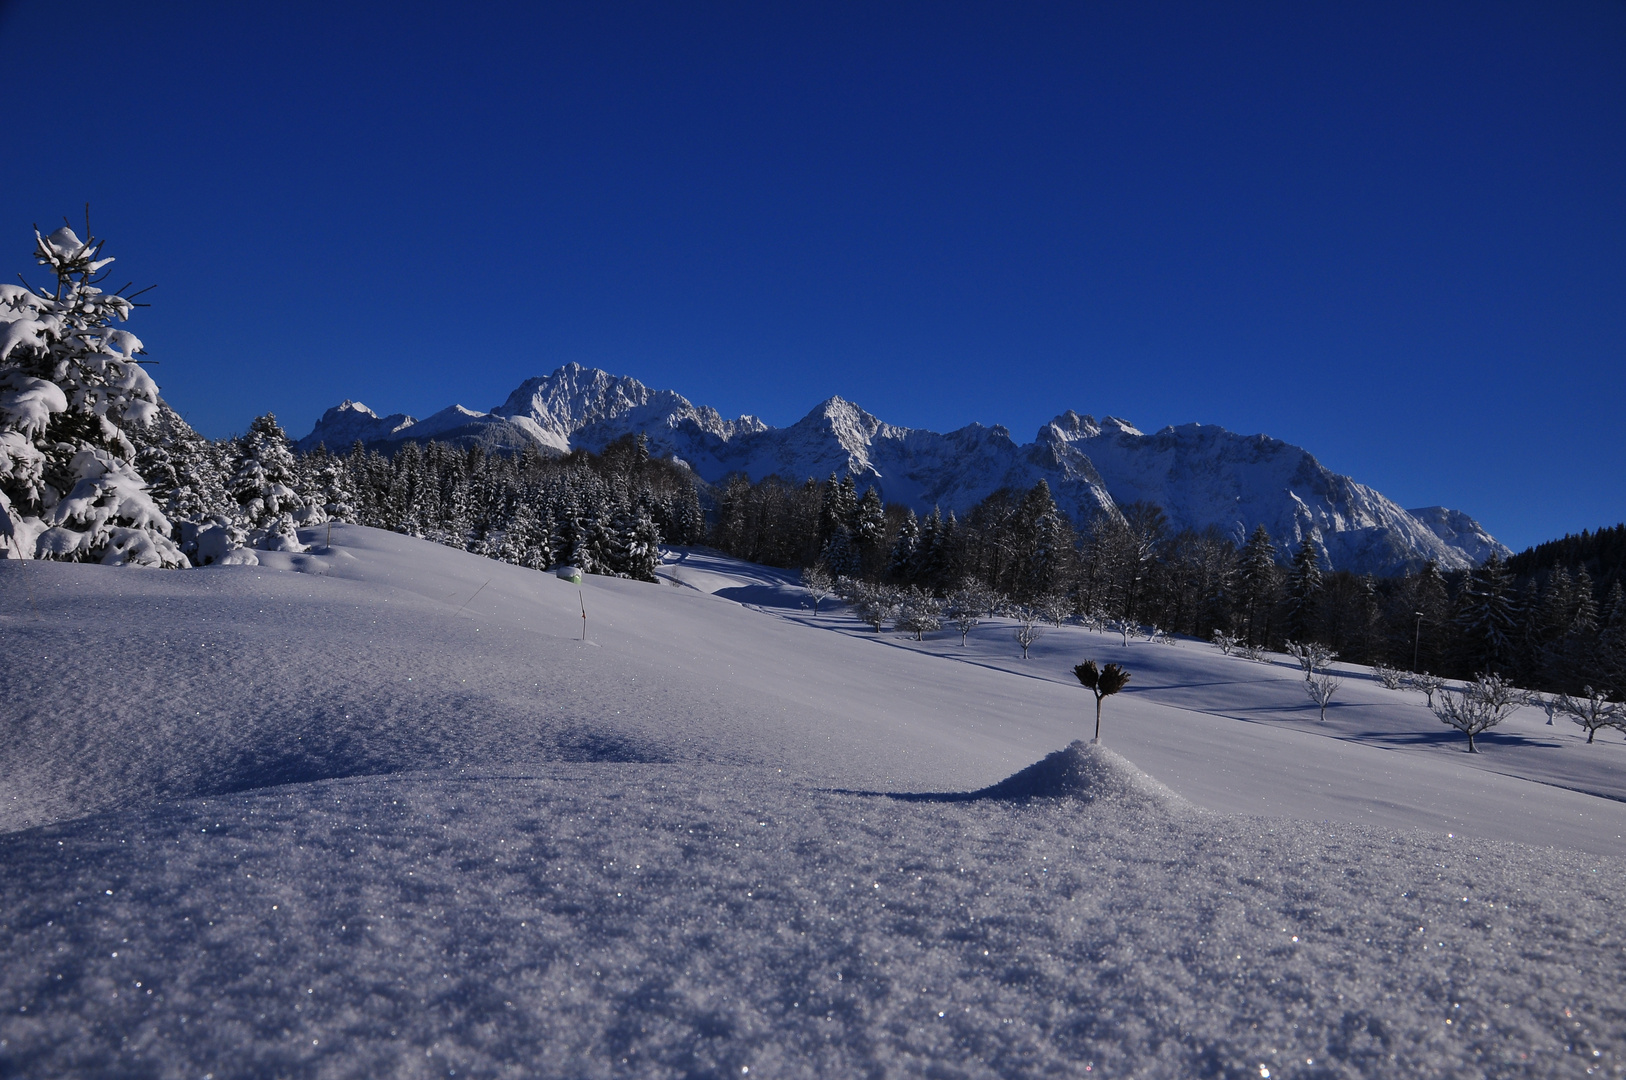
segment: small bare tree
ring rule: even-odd
[[[1615,727],[1626,733],[1626,712],[1621,705],[1609,701],[1606,694],[1587,685],[1582,695],[1574,697],[1564,693],[1557,698],[1556,708],[1568,714],[1574,722],[1588,732],[1587,744],[1592,744],[1597,731],[1604,728]]]
[[[1228,656],[1236,649],[1240,642],[1239,638],[1216,629],[1212,636],[1211,641],[1224,655]]]
[[[835,580],[824,568],[815,566],[802,569],[800,577],[801,585],[812,600],[813,612],[817,616],[819,604],[835,592]]]
[[[1400,670],[1380,663],[1373,667],[1374,673],[1383,687],[1390,690],[1400,690],[1404,684],[1404,673]]]
[[[1130,674],[1118,664],[1110,663],[1099,669],[1094,660],[1086,660],[1072,670],[1081,683],[1094,694],[1096,705],[1096,722],[1094,742],[1100,743],[1101,704],[1103,699],[1120,691],[1130,680]]]
[[[1310,681],[1316,672],[1325,668],[1338,657],[1338,653],[1325,646],[1315,642],[1299,643],[1288,641],[1285,644],[1285,651],[1300,663],[1305,672],[1306,682]]]
[[[1319,706],[1320,720],[1324,722],[1326,718],[1326,708],[1341,685],[1341,681],[1328,672],[1313,674],[1306,682],[1306,691],[1311,701]]]
[[[968,579],[949,596],[944,612],[961,634],[963,648],[970,631],[974,629],[995,605],[994,597],[987,589],[973,579]]]
[[[1057,593],[1044,596],[1037,603],[1037,609],[1046,619],[1059,629],[1064,621],[1071,615],[1073,606],[1070,598],[1065,595]]]
[[[914,634],[915,640],[922,641],[924,632],[935,632],[941,628],[941,602],[917,588],[911,588],[901,597],[894,624],[897,628]]]
[[[1559,711],[1559,696],[1550,694],[1545,694],[1535,691],[1527,691],[1523,703],[1542,709],[1547,717],[1546,726],[1553,726],[1555,714]]]
[[[1444,679],[1425,672],[1419,675],[1412,675],[1408,680],[1411,688],[1424,693],[1427,705],[1431,710],[1435,707],[1435,694],[1442,690],[1446,685]]]
[[[1477,753],[1475,737],[1503,722],[1522,702],[1523,696],[1511,683],[1493,673],[1480,676],[1470,682],[1459,692],[1442,687],[1437,690],[1439,700],[1430,707],[1442,723],[1460,730],[1468,737],[1468,753]]]
[[[874,629],[878,635],[886,623],[894,619],[900,606],[900,600],[896,592],[889,587],[859,583],[862,587],[856,591],[856,598],[853,606],[860,620]]]
[[[1014,633],[1015,640],[1022,649],[1022,659],[1027,660],[1032,645],[1043,636],[1044,630],[1038,625],[1040,618],[1039,613],[1024,605],[1012,605],[1006,609],[1005,614],[1017,623]]]
[[[1108,632],[1120,634],[1125,648],[1132,638],[1138,638],[1144,636],[1141,626],[1128,618],[1119,618],[1107,621],[1105,628]]]

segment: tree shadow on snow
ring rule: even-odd
[[[753,584],[720,589],[712,594],[745,605],[767,608],[777,608],[798,611],[807,609],[806,594],[801,589],[783,585]]]
[[[1393,747],[1455,745],[1466,751],[1467,739],[1461,732],[1443,727],[1438,731],[1387,732],[1366,732],[1344,733],[1343,737],[1355,741]],[[1529,747],[1553,749],[1560,748],[1563,744],[1556,739],[1490,731],[1475,736],[1475,745],[1481,747]]]

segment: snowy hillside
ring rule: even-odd
[[[1388,691],[1351,667],[1324,724],[1283,657],[1256,664],[1195,643],[1131,645],[1075,627],[1049,629],[1025,663],[1001,620],[916,643],[828,610],[814,616],[784,575],[700,552],[674,553],[657,585],[594,577],[578,585],[396,534],[336,525],[331,550],[263,554],[262,565],[159,574],[44,561],[0,563],[0,1075],[573,1076],[1614,1076],[1625,1071],[1626,745],[1523,710],[1470,754],[1409,692]],[[1105,707],[1104,751],[1077,745],[1092,705],[1068,669],[1085,656],[1125,663],[1134,681]]]
[[[1306,535],[1315,539],[1332,567],[1381,574],[1416,568],[1431,558],[1446,570],[1475,566],[1493,551],[1511,554],[1467,515],[1439,507],[1411,514],[1372,489],[1324,468],[1304,449],[1262,436],[1242,436],[1211,425],[1188,424],[1147,435],[1117,417],[1100,420],[1067,411],[1042,428],[1033,442],[1019,445],[1005,427],[974,424],[946,434],[888,425],[851,402],[831,397],[791,427],[776,430],[749,415],[732,421],[671,391],[652,390],[637,380],[571,364],[524,383],[490,414],[454,406],[422,422],[398,414],[382,419],[352,401],[329,410],[298,446],[306,451],[323,442],[331,450],[347,447],[357,438],[375,446],[433,439],[512,450],[530,441],[556,453],[579,447],[595,450],[626,434],[643,433],[657,455],[679,457],[710,483],[737,471],[757,480],[774,473],[793,482],[843,473],[924,514],[934,506],[963,513],[1001,486],[1026,489],[1045,479],[1063,508],[1082,524],[1098,511],[1142,499],[1163,506],[1174,529],[1218,527],[1240,544],[1259,523],[1268,527],[1284,559]]]

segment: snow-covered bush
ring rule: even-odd
[[[100,258],[101,240],[82,240],[66,225],[45,237],[36,230],[35,259],[56,278],[51,290],[0,284],[0,557],[58,559],[160,567],[186,566],[189,562],[170,537],[171,525],[132,464],[137,450],[125,431],[148,425],[159,410],[158,388],[134,358],[144,350],[135,336],[110,324],[127,319],[133,306],[129,298],[100,290],[101,273],[112,258]]]
[[[1431,704],[1431,709],[1442,723],[1462,731],[1468,738],[1468,753],[1478,753],[1474,740],[1476,736],[1503,722],[1523,701],[1523,695],[1509,682],[1493,673],[1482,675],[1468,683],[1460,692],[1441,687],[1438,691],[1438,700]]]
[[[1236,636],[1228,634],[1216,629],[1213,634],[1211,640],[1214,645],[1219,648],[1223,655],[1230,655],[1238,646],[1241,639]]]
[[[258,565],[258,558],[246,546],[247,532],[228,516],[217,514],[203,520],[183,522],[180,528],[182,545],[196,566],[221,565]]]

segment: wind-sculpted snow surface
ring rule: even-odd
[[[598,764],[540,770],[360,778],[192,801],[0,837],[7,875],[0,955],[0,1066],[8,1075],[607,1076],[1319,1077],[1619,1075],[1622,1056],[1620,860],[1368,828],[1161,812],[1099,800],[908,802],[822,792],[757,769]]]
[[[1466,514],[1437,507],[1411,514],[1375,491],[1323,467],[1305,450],[1262,435],[1242,436],[1211,425],[1189,424],[1148,435],[1118,417],[1098,420],[1069,410],[1041,429],[1033,443],[1019,445],[1005,427],[973,424],[946,434],[890,425],[837,396],[821,403],[797,423],[779,430],[749,415],[732,421],[671,391],[649,389],[637,380],[571,364],[525,382],[488,415],[454,406],[422,422],[398,415],[381,420],[353,402],[329,410],[298,447],[348,447],[355,438],[386,447],[431,439],[515,451],[530,442],[561,454],[577,447],[596,451],[623,435],[644,434],[654,454],[679,458],[710,483],[740,472],[757,481],[774,474],[790,482],[847,474],[923,514],[935,507],[963,514],[1000,487],[1026,490],[1044,479],[1061,507],[1082,525],[1096,514],[1139,500],[1160,504],[1174,529],[1217,527],[1241,544],[1258,524],[1267,525],[1284,560],[1305,536],[1313,539],[1334,568],[1381,574],[1417,568],[1430,558],[1447,570],[1471,567],[1492,553],[1511,554]]]
[[[1626,803],[1562,786],[1601,790],[1618,781],[1626,743],[1586,744],[1524,709],[1481,754],[1410,735],[1422,706],[1342,669],[1348,689],[1320,724],[1286,661],[1253,664],[1194,643],[1126,645],[1076,627],[1053,628],[1022,663],[1001,620],[919,641],[865,631],[844,611],[806,611],[782,573],[699,552],[675,553],[658,584],[590,578],[579,586],[406,537],[336,525],[333,549],[267,554],[262,566],[144,573],[73,564],[0,564],[0,1076],[762,1076],[1511,1077],[1620,1076],[1626,1067]],[[1090,655],[1122,660],[1136,678],[1113,702],[1108,746],[1077,743],[1092,710],[1070,667]]]

